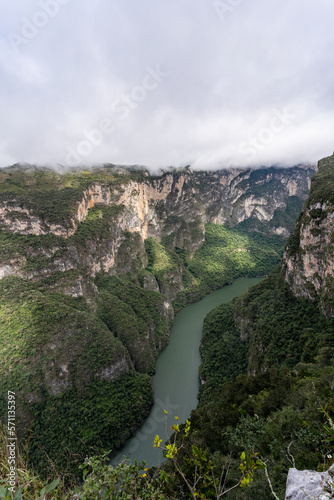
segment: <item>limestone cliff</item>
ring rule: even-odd
[[[63,460],[62,451],[66,445],[80,455],[102,443],[110,450],[120,446],[148,413],[153,398],[150,380],[158,353],[168,342],[174,310],[233,280],[237,276],[266,275],[280,260],[284,237],[292,231],[292,221],[307,195],[311,178],[315,171],[312,167],[270,168],[255,170],[224,170],[217,172],[168,171],[160,175],[151,175],[143,169],[123,169],[109,165],[88,170],[80,169],[61,173],[45,168],[15,166],[0,170],[0,411],[5,411],[7,390],[15,391],[20,402],[18,413],[18,432],[22,438],[34,422],[36,430],[32,440],[34,465],[43,469],[48,466],[42,450],[45,446],[51,459]]]
[[[226,432],[219,449],[229,450],[237,441],[242,447],[248,443],[258,443],[253,447],[259,449],[267,465],[273,491],[265,490],[260,478],[254,478],[254,488],[248,497],[267,500],[274,490],[277,498],[284,498],[286,475],[292,463],[298,470],[290,469],[285,499],[332,498],[333,468],[328,473],[322,472],[332,464],[333,435],[334,337],[334,156],[320,160],[317,174],[312,179],[310,193],[303,206],[293,234],[286,247],[283,261],[257,285],[235,300],[217,307],[205,319],[201,349],[202,359],[200,374],[202,382],[198,407],[192,418],[192,425],[196,426],[196,443],[201,438],[203,446],[215,453],[217,449],[217,436]],[[231,436],[226,428],[233,429]]]
[[[292,204],[300,205],[307,195],[311,178],[315,171],[312,167],[301,166],[287,169],[276,168],[253,170],[223,170],[216,172],[192,172],[188,169],[151,176],[145,171],[133,174],[119,174],[117,169],[108,167],[87,172],[60,175],[46,169],[27,168],[23,171],[16,167],[5,168],[1,175],[2,187],[0,195],[0,226],[2,230],[17,234],[40,236],[54,235],[58,237],[43,255],[48,261],[42,272],[47,274],[48,270],[63,272],[78,268],[78,262],[84,263],[92,277],[101,271],[114,273],[131,271],[136,260],[141,268],[146,267],[144,241],[149,237],[159,240],[169,237],[170,246],[184,248],[190,258],[202,244],[205,236],[204,224],[208,222],[233,226],[243,223],[251,230],[280,235],[286,237],[290,234],[292,226],[289,210]],[[15,251],[9,258],[3,255],[0,264],[0,277],[11,275],[27,275],[27,259],[35,258],[43,261],[37,248],[27,256]],[[86,249],[78,248],[77,242],[85,222],[89,222],[94,217],[101,218],[108,231],[105,239],[90,239]],[[136,241],[131,247],[131,258],[122,259],[120,249],[129,239],[125,233],[130,233]],[[110,216],[98,208],[109,207],[115,209]]]
[[[91,312],[103,320],[102,330],[106,324],[117,338],[120,352],[129,353],[131,360],[119,364],[117,356],[114,368],[107,364],[98,371],[100,378],[113,377],[134,367],[140,372],[152,372],[158,352],[168,343],[168,328],[173,318],[172,302],[183,293],[179,307],[200,296],[199,288],[208,276],[211,280],[201,291],[201,295],[256,267],[249,254],[260,253],[261,242],[254,248],[249,247],[246,237],[236,241],[226,262],[227,267],[240,263],[237,274],[230,273],[215,281],[223,271],[211,263],[213,277],[202,268],[207,254],[190,266],[191,258],[204,243],[206,223],[216,223],[231,227],[246,223],[246,229],[285,236],[289,233],[291,221],[287,215],[292,202],[302,203],[307,194],[314,168],[303,166],[284,169],[276,168],[223,170],[215,172],[192,172],[189,168],[151,175],[146,171],[133,169],[123,170],[113,166],[59,173],[46,168],[14,166],[0,171],[0,280],[20,279],[32,284],[44,295],[56,294],[74,299],[83,299]],[[71,377],[63,367],[71,365],[71,360],[57,346],[54,351],[54,370],[49,367],[45,373],[47,388],[50,370],[54,382],[49,392],[56,394],[61,388],[65,389]],[[159,312],[154,321],[144,316],[132,300],[132,296],[141,296],[143,310],[150,311],[147,301],[152,302]],[[98,288],[96,279],[100,276],[123,277],[130,282],[126,285],[113,280],[105,289]],[[221,245],[227,245],[225,234],[212,233],[212,241],[216,239],[219,251]],[[270,263],[275,263],[276,254],[271,250],[262,257]],[[124,318],[122,326],[115,320],[116,316]],[[106,302],[113,313],[106,311]]]
[[[284,262],[286,279],[295,295],[299,297],[307,297],[313,300],[319,299],[322,312],[328,317],[334,315],[334,190],[334,155],[319,161],[319,170],[312,182],[310,195],[298,220],[294,235],[289,242],[284,257]]]

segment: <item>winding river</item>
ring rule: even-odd
[[[198,303],[189,305],[177,314],[175,318],[168,346],[161,352],[157,360],[156,373],[153,378],[154,396],[154,404],[150,414],[141,427],[133,436],[118,452],[111,461],[111,465],[117,465],[125,456],[133,461],[145,460],[148,467],[159,464],[164,460],[161,451],[152,447],[156,433],[166,442],[166,426],[164,410],[168,410],[167,423],[167,430],[175,423],[175,416],[179,417],[179,423],[183,423],[189,417],[192,410],[196,408],[198,401],[197,397],[200,383],[198,371],[201,360],[199,350],[202,334],[204,317],[216,306],[227,302],[243,293],[251,286],[259,282],[262,278],[239,278],[230,285],[207,296]]]

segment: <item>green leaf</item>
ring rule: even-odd
[[[166,445],[167,454],[166,455],[167,458],[173,458],[176,453],[177,453],[177,449],[175,444],[168,444],[170,445]]]
[[[248,476],[244,478],[241,482],[241,487],[245,487],[249,485],[250,481],[249,477]]]
[[[60,483],[60,479],[55,479],[57,480],[54,480],[51,484],[47,486],[45,490],[47,494],[54,490],[58,485]]]
[[[159,438],[159,435],[156,435],[154,441],[153,447],[155,448],[159,448],[162,442],[162,439]]]
[[[0,500],[4,500],[6,499],[6,495],[8,491],[7,488],[6,488],[2,486],[0,488]]]
[[[13,500],[22,500],[22,489],[21,487],[17,489],[14,495]]]

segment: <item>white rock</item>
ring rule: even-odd
[[[321,473],[309,470],[299,471],[294,468],[290,469],[288,474],[285,500],[323,500],[334,499],[334,465],[326,472]]]

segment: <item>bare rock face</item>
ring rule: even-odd
[[[315,166],[299,166],[290,168],[265,168],[257,170],[246,169],[233,169],[214,172],[193,172],[189,170],[185,172],[168,173],[160,176],[147,176],[139,181],[131,179],[124,175],[124,181],[117,187],[93,180],[89,187],[82,191],[81,199],[73,205],[72,218],[65,225],[52,223],[35,212],[34,206],[24,206],[14,198],[0,200],[0,225],[3,229],[22,234],[42,235],[49,233],[68,238],[76,232],[79,224],[86,219],[90,210],[97,205],[116,205],[124,207],[124,211],[120,213],[119,220],[120,229],[139,233],[143,240],[150,236],[158,239],[171,233],[171,222],[176,226],[180,225],[180,220],[187,224],[199,223],[204,230],[203,224],[207,222],[237,224],[251,218],[263,222],[272,220],[276,210],[285,210],[289,196],[306,199],[310,184],[310,180],[315,171]],[[285,227],[270,228],[276,234],[284,234]],[[179,246],[186,247],[191,244],[187,236]],[[199,237],[194,247],[199,247],[203,241]]]
[[[310,196],[305,205],[296,227],[295,232],[288,244],[284,257],[286,280],[295,295],[299,297],[305,297],[312,300],[319,299],[322,312],[328,317],[333,316],[334,312],[334,199],[333,195],[334,189],[334,157],[329,157],[319,162],[319,171],[312,182]]]
[[[135,261],[142,270],[148,265],[143,242],[150,237],[158,241],[167,238],[171,247],[183,248],[190,258],[202,245],[205,237],[205,224],[209,222],[234,226],[245,222],[249,223],[249,230],[275,234],[287,237],[293,229],[293,223],[282,216],[292,203],[299,203],[307,197],[311,178],[316,168],[308,165],[288,168],[238,169],[221,170],[214,172],[193,172],[189,169],[165,173],[158,176],[151,176],[147,172],[139,178],[124,169],[124,173],[114,170],[110,173],[102,169],[95,175],[90,172],[86,188],[72,188],[75,198],[66,198],[68,191],[65,176],[52,177],[52,183],[58,187],[47,192],[41,180],[35,194],[26,195],[32,188],[33,177],[12,167],[3,171],[4,183],[20,173],[20,191],[9,191],[0,196],[0,229],[6,232],[29,236],[46,236],[58,237],[58,241],[46,254],[45,250],[34,248],[27,257],[19,253],[13,255],[10,262],[6,257],[0,259],[0,278],[12,274],[18,276],[25,274],[29,279],[35,276],[23,272],[30,257],[40,261],[50,260],[41,272],[46,275],[50,272],[67,272],[83,264],[92,278],[99,272],[114,274],[136,273],[139,269],[132,269]],[[106,229],[104,239],[85,237],[85,249],[79,236],[83,226],[89,219],[91,211],[100,207],[117,209],[111,218],[104,221],[101,210],[100,218]],[[182,278],[174,276],[171,292],[159,290],[173,298],[177,289],[182,289]],[[40,172],[35,169],[41,177],[55,174],[45,169]],[[58,210],[59,202],[64,203]],[[115,171],[118,177],[115,182]]]
[[[296,296],[303,296],[313,299],[317,296],[321,296],[324,289],[333,289],[334,271],[334,206],[318,203],[309,207],[305,213],[299,230],[300,240],[299,251],[294,255],[285,254],[286,268],[286,278]],[[330,310],[326,311],[328,315],[332,315],[334,311]],[[320,213],[319,217],[314,216],[315,213]]]
[[[309,470],[299,471],[294,468],[290,469],[288,474],[285,500],[326,500],[334,498],[334,465],[326,472],[321,473]]]
[[[147,272],[143,279],[143,288],[146,289],[157,292],[160,292],[159,285],[156,279],[152,273]]]

